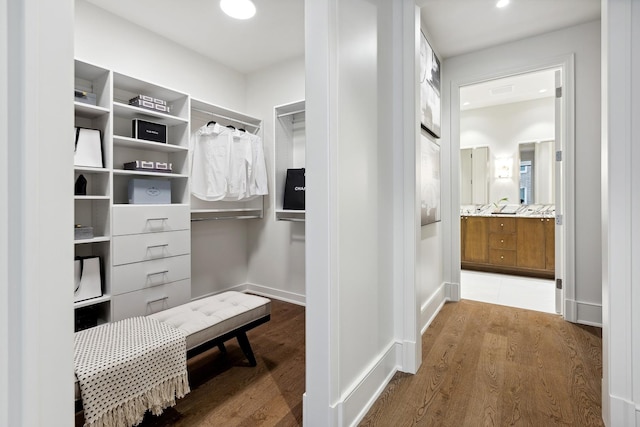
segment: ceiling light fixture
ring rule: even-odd
[[[220,5],[221,9],[228,15],[233,18],[241,20],[245,20],[250,18],[254,16],[256,12],[256,8],[251,0],[221,0]]]
[[[470,102],[465,102],[464,101],[463,106],[467,106],[470,105]]]
[[[502,8],[508,5],[510,1],[511,0],[500,0],[496,3],[496,7],[498,8]]]
[[[547,89],[541,89],[540,88],[539,93],[543,94],[541,93],[546,93],[547,91]]]

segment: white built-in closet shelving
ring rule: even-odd
[[[254,117],[192,98],[187,94],[104,68],[75,60],[75,86],[96,94],[97,106],[75,102],[75,126],[100,130],[104,164],[103,168],[75,167],[75,178],[82,174],[87,180],[87,194],[74,196],[75,210],[75,223],[93,227],[95,238],[75,241],[75,256],[101,256],[104,273],[103,296],[74,303],[76,319],[91,317],[99,324],[139,315],[144,315],[185,303],[191,299],[191,221],[264,218],[264,196],[244,201],[226,201],[208,202],[194,198],[190,192],[190,138],[193,131],[213,120],[223,125],[232,125],[256,134],[261,133],[262,121]],[[129,204],[129,181],[138,178],[169,180],[171,187],[171,203],[149,205]],[[167,142],[160,143],[134,138],[131,121],[135,118],[167,125]],[[168,173],[126,170],[124,164],[135,160],[172,163],[172,171]],[[170,111],[162,112],[129,105],[129,100],[139,95],[146,95],[166,101]]]
[[[305,221],[305,210],[283,210],[284,193],[287,169],[305,168],[305,146],[306,140],[305,117],[305,101],[303,100],[274,107],[274,142],[275,146],[274,167],[275,220]]]
[[[112,84],[110,71],[84,62],[75,61],[75,87],[87,90],[96,94],[96,106],[75,101],[74,106],[75,127],[100,129],[103,143],[102,149],[104,167],[100,168],[74,166],[74,182],[81,174],[87,180],[86,195],[74,195],[74,224],[93,227],[94,238],[74,240],[75,256],[85,256],[96,255],[101,257],[105,266],[110,264],[111,244],[112,154],[110,147],[106,142],[110,140],[112,129],[111,120]],[[75,302],[73,307],[77,310],[91,309],[100,324],[110,320],[110,270],[105,268],[103,296],[89,300]]]
[[[192,221],[197,222],[201,221],[233,219],[256,219],[263,218],[264,208],[264,196],[257,197],[249,200],[233,201],[207,201],[199,199],[191,195],[190,201]],[[260,135],[262,126],[262,120],[239,112],[197,99],[191,98],[191,114],[190,121],[192,134],[212,121],[224,126],[232,126],[238,129],[244,129],[248,132]]]

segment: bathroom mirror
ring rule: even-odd
[[[460,197],[462,205],[468,205],[472,204],[481,205],[489,203],[489,147],[477,147],[473,148],[464,148],[460,150],[460,176],[461,190]]]
[[[519,143],[519,191],[521,204],[555,204],[555,170],[553,158],[554,154],[554,141],[538,141],[534,142]]]

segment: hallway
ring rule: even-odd
[[[446,303],[423,336],[423,363],[417,375],[397,373],[360,424],[362,426],[487,426],[510,425],[548,426],[558,425],[581,426],[602,426],[601,402],[602,352],[601,329],[568,323],[558,316],[533,311],[464,300],[458,303]]]

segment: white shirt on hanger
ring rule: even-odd
[[[202,200],[211,201],[222,200],[227,194],[231,146],[230,130],[216,123],[208,126],[203,126],[194,133],[192,140],[192,160],[191,183],[191,191],[194,196]]]

